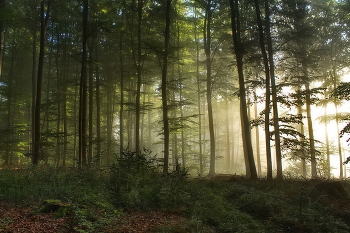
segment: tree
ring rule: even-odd
[[[273,119],[274,129],[276,158],[277,168],[277,179],[281,179],[283,178],[282,173],[282,163],[281,146],[280,133],[279,118],[277,102],[277,90],[275,78],[275,71],[274,56],[272,40],[271,32],[270,19],[270,12],[269,1],[265,0],[265,23],[267,43],[269,62],[270,67],[269,67],[271,83],[272,93],[272,101],[273,111],[274,121]]]
[[[253,152],[250,131],[249,119],[248,119],[246,98],[246,94],[244,78],[243,69],[243,53],[240,32],[241,34],[240,24],[240,20],[239,7],[238,0],[230,0],[231,17],[232,31],[233,42],[234,46],[234,50],[236,57],[236,63],[239,80],[239,92],[240,102],[241,120],[242,136],[244,151],[245,156],[248,162],[249,167],[250,179],[258,179],[255,165]]]
[[[254,0],[254,2],[256,13],[259,35],[260,47],[263,58],[263,60],[265,71],[266,92],[265,97],[265,136],[266,148],[267,170],[267,179],[272,179],[272,164],[271,156],[270,133],[269,127],[270,123],[270,116],[269,118],[270,112],[270,69],[268,57],[265,46],[265,39],[261,17],[260,7],[259,4],[258,0]],[[270,15],[266,14],[266,21],[269,21],[268,16]]]
[[[83,2],[83,21],[82,48],[82,59],[80,83],[79,94],[80,92],[79,113],[79,161],[80,165],[86,165],[86,155],[87,143],[86,130],[87,124],[86,120],[87,110],[87,51],[88,29],[88,11],[89,1],[85,0]]]
[[[206,82],[207,106],[209,126],[210,142],[210,165],[209,176],[215,176],[215,167],[216,159],[215,152],[216,154],[215,143],[214,122],[213,118],[212,101],[212,69],[211,65],[212,61],[211,52],[211,29],[212,17],[213,11],[215,7],[214,3],[210,0],[209,0],[204,3],[205,5],[205,12],[204,35],[204,51],[205,49],[207,75]]]
[[[1,79],[2,71],[3,55],[4,36],[4,19],[0,19],[0,77]],[[6,4],[5,6],[6,0],[1,0],[0,3],[0,12],[5,12],[5,10]]]
[[[171,0],[167,0],[166,2],[165,11],[165,20],[164,43],[164,51],[163,55],[162,74],[161,91],[162,89],[162,112],[164,140],[164,160],[163,171],[164,173],[168,173],[169,161],[169,144],[170,140],[169,121],[168,116],[167,91],[167,77],[168,61],[169,51],[170,35],[171,13]]]
[[[45,0],[41,1],[40,26],[41,24],[40,37],[40,48],[38,66],[38,70],[37,83],[36,94],[35,115],[35,119],[34,124],[35,122],[34,141],[35,141],[34,146],[34,150],[32,160],[33,165],[38,165],[40,157],[41,147],[40,143],[41,143],[40,125],[41,121],[40,114],[41,108],[42,88],[43,72],[44,64],[45,42],[45,33],[50,13],[51,2],[52,1],[48,0],[47,5],[47,10],[45,14]]]

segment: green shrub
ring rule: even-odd
[[[131,208],[145,209],[156,208],[172,208],[181,205],[181,204],[186,196],[186,192],[183,188],[188,175],[185,169],[179,169],[174,172],[166,174],[163,174],[155,162],[155,158],[150,156],[150,151],[145,150],[144,153],[138,154],[134,152],[124,151],[121,158],[117,158],[116,162],[111,167],[110,188],[114,202],[117,206],[121,206]]]
[[[204,185],[199,182],[191,185],[191,200],[190,204],[191,214],[192,219],[196,219],[202,222],[203,224],[213,226],[219,232],[263,232],[261,224],[257,222],[249,215],[240,211],[225,198],[226,194],[228,188],[222,184],[221,189],[218,185],[219,183],[215,183],[210,182]]]

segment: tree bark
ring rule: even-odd
[[[247,110],[246,96],[245,85],[243,70],[243,55],[241,39],[240,34],[240,17],[239,13],[238,0],[230,0],[232,30],[232,32],[234,47],[236,58],[236,62],[239,80],[239,85],[240,105],[241,115],[242,125],[241,123],[242,131],[242,138],[245,156],[249,164],[249,168],[250,170],[246,172],[250,174],[250,179],[258,179],[257,175],[252,146],[250,128]]]
[[[43,70],[44,64],[45,42],[45,33],[48,20],[50,12],[51,2],[52,1],[48,1],[46,15],[45,12],[45,1],[43,0],[41,3],[41,20],[40,43],[40,48],[38,66],[38,72],[37,81],[36,94],[35,115],[35,119],[34,124],[35,122],[34,141],[35,139],[34,146],[34,150],[32,158],[32,162],[34,165],[38,165],[40,157],[41,149],[41,142],[40,137],[41,139],[40,126],[40,116],[41,104],[42,90]]]
[[[100,167],[101,161],[101,115],[100,86],[100,75],[99,58],[98,42],[96,39],[95,44],[95,55],[96,61],[97,61],[95,65],[96,79],[96,99],[95,97],[96,103],[96,139],[97,145],[96,154],[98,157],[97,161],[96,162],[97,167]]]
[[[31,146],[30,153],[31,151],[31,156],[32,158],[34,154],[35,136],[35,113],[36,93],[36,73],[37,68],[36,66],[37,58],[36,54],[37,38],[37,34],[36,25],[33,30],[33,34],[32,51],[32,73],[31,77],[32,83],[32,90],[31,109]]]
[[[273,117],[274,121],[275,139],[276,163],[277,171],[277,179],[281,180],[282,178],[283,180],[282,167],[282,160],[281,149],[280,144],[281,144],[280,140],[279,119],[278,109],[277,102],[277,91],[275,79],[275,70],[273,52],[270,21],[270,14],[269,1],[265,0],[265,7],[266,21],[265,19],[267,41],[268,49],[268,53],[270,69],[271,86],[272,94]]]
[[[142,57],[141,36],[142,20],[142,16],[143,0],[138,0],[138,15],[137,36],[137,62],[136,66],[137,72],[136,96],[136,102],[135,111],[136,109],[135,118],[135,150],[138,155],[140,152],[140,126],[141,104],[141,92],[142,70],[142,66],[141,61]]]
[[[4,20],[0,20],[0,79],[2,75],[3,56],[4,40]],[[0,0],[0,7],[1,11],[5,12],[6,2],[6,0]]]
[[[301,173],[304,178],[306,178],[307,174],[306,173],[306,158],[304,150],[304,148],[298,148],[302,150],[301,159]],[[301,124],[299,124],[299,131],[301,135],[304,135],[304,126],[301,122]],[[298,106],[297,108],[299,117],[302,117],[302,106]],[[300,137],[299,139],[301,142],[304,141],[304,138]]]
[[[216,150],[215,146],[216,146],[215,140],[214,123],[212,105],[212,78],[211,55],[211,36],[212,6],[211,1],[207,1],[206,12],[205,10],[206,17],[205,15],[204,32],[204,45],[206,60],[206,72],[207,70],[206,79],[206,90],[207,104],[208,118],[209,126],[210,148],[210,165],[209,172],[208,176],[215,176],[216,172]]]
[[[86,166],[86,151],[87,147],[86,136],[86,128],[87,124],[86,120],[87,108],[87,49],[88,31],[87,33],[88,27],[88,7],[89,1],[85,0],[83,2],[83,34],[82,38],[83,42],[82,47],[82,63],[80,83],[80,89],[79,118],[79,166]]]
[[[88,104],[88,113],[89,111],[88,118],[88,136],[88,152],[87,161],[89,165],[91,165],[93,156],[93,123],[94,101],[93,95],[94,91],[93,84],[94,86],[93,75],[93,70],[94,63],[93,65],[94,53],[94,47],[96,38],[92,38],[93,41],[89,47],[89,51],[88,78],[88,83],[89,81],[88,88],[88,93],[89,97]]]
[[[124,38],[124,34],[123,30],[120,30],[119,51],[120,55],[119,53],[120,77],[120,100],[119,125],[119,132],[120,130],[119,136],[119,140],[120,148],[119,152],[121,157],[123,155],[124,145],[124,57],[123,52],[124,52],[123,48]],[[122,13],[121,23],[123,24],[124,18],[124,9]]]
[[[259,37],[260,47],[263,58],[263,60],[265,71],[266,92],[265,97],[265,132],[266,148],[267,170],[267,179],[272,179],[272,163],[271,154],[270,133],[269,127],[270,123],[270,69],[269,62],[265,46],[264,35],[263,27],[261,17],[261,13],[259,4],[258,0],[254,0],[255,7],[258,27],[259,33]],[[267,17],[266,15],[266,20],[268,20]]]
[[[162,69],[162,80],[161,84],[162,98],[162,116],[163,122],[164,144],[164,158],[163,173],[168,173],[169,165],[169,144],[170,136],[169,125],[168,112],[167,95],[166,90],[167,92],[167,78],[168,58],[169,52],[170,34],[170,30],[171,4],[171,0],[167,0],[166,3],[166,18],[164,45],[164,53]]]
[[[258,170],[258,176],[261,177],[261,166],[260,149],[260,140],[259,131],[259,127],[256,127],[255,132],[255,137],[256,143],[255,141],[256,147],[256,154]],[[254,118],[257,119],[258,117],[257,103],[255,101],[254,106]]]
[[[201,94],[200,96],[201,88],[200,82],[199,65],[199,61],[200,63],[199,56],[199,42],[197,36],[197,25],[194,25],[195,29],[195,33],[196,53],[196,73],[197,89],[198,117],[198,135],[199,155],[199,172],[202,177],[204,171],[203,166],[203,156],[202,137],[202,122],[201,103]],[[194,9],[195,15],[196,20],[197,18],[196,9]]]
[[[225,168],[227,173],[229,173],[231,169],[231,154],[230,143],[231,145],[230,136],[230,131],[229,116],[228,111],[229,113],[228,100],[227,95],[225,98],[225,105],[226,111],[225,109],[226,127],[226,162],[226,166]]]

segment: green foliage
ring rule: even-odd
[[[334,200],[315,190],[316,181],[295,180],[286,180],[281,182],[260,180],[254,182],[241,179],[220,180],[212,178],[189,179],[187,170],[179,169],[168,174],[163,174],[158,168],[153,157],[146,153],[138,155],[130,152],[123,154],[123,158],[118,158],[109,171],[93,169],[47,169],[32,168],[17,170],[0,170],[0,194],[1,200],[16,202],[38,202],[44,199],[59,204],[65,203],[67,208],[55,209],[56,213],[67,216],[66,230],[80,232],[98,232],[117,222],[118,218],[124,215],[124,209],[135,209],[148,210],[160,209],[181,214],[187,219],[179,226],[164,225],[154,232],[327,232],[348,232],[350,227],[347,223],[350,215],[347,211],[337,210],[327,202]],[[5,219],[0,222],[0,228],[11,220]],[[343,205],[347,201],[339,199],[337,205]],[[349,184],[343,181],[345,189],[349,189]]]
[[[80,207],[76,205],[72,205],[68,212],[68,219],[66,227],[68,231],[78,232],[85,233],[92,232],[96,232],[95,226],[89,219],[90,212],[85,209],[81,208]]]
[[[116,205],[131,208],[139,208],[143,209],[165,207],[169,208],[179,205],[186,196],[183,187],[185,183],[184,182],[187,176],[187,171],[180,168],[176,171],[168,174],[162,174],[156,163],[156,158],[150,156],[151,151],[146,150],[141,154],[137,154],[134,152],[124,151],[121,158],[117,158],[116,162],[111,167],[110,189]]]
[[[48,166],[49,167],[43,168],[31,167],[23,169],[9,170],[0,170],[1,179],[0,180],[0,198],[13,201],[20,201],[25,200],[30,202],[33,201],[41,201],[45,199],[60,199],[68,201],[73,200],[78,200],[95,189],[98,193],[104,193],[105,188],[104,184],[103,173],[96,170],[71,168],[65,169],[56,168]]]
[[[263,227],[258,223],[250,215],[240,211],[237,207],[228,202],[226,198],[229,187],[225,184],[221,184],[213,182],[210,182],[205,185],[199,183],[191,184],[190,192],[191,196],[190,203],[189,202],[191,218],[204,225],[209,225],[214,227],[219,232],[258,232]]]

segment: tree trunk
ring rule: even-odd
[[[243,55],[241,39],[240,34],[240,18],[239,13],[238,0],[230,0],[232,30],[232,32],[234,47],[236,58],[236,62],[239,80],[239,85],[240,105],[241,115],[242,125],[241,123],[242,131],[242,137],[244,152],[246,157],[249,164],[249,168],[250,170],[246,172],[250,174],[250,179],[258,179],[257,175],[252,146],[250,128],[247,110],[245,84],[243,72]]]
[[[36,93],[36,68],[37,70],[36,63],[36,57],[37,37],[37,32],[36,27],[34,27],[33,32],[32,54],[32,73],[31,77],[32,83],[32,90],[31,109],[31,148],[30,150],[31,156],[32,158],[34,153],[35,135],[35,113]]]
[[[94,93],[93,86],[93,70],[94,63],[93,65],[94,53],[94,47],[96,38],[92,38],[93,41],[89,47],[89,62],[88,69],[89,73],[88,76],[89,86],[88,90],[89,98],[88,105],[89,113],[88,134],[89,134],[88,139],[88,152],[87,161],[89,165],[91,165],[93,156],[93,120],[94,104],[93,91]]]
[[[108,85],[107,90],[107,106],[106,118],[107,124],[106,122],[107,132],[106,138],[107,136],[106,162],[107,166],[109,166],[111,161],[110,160],[112,153],[112,140],[113,134],[112,136],[113,130],[112,131],[113,123],[113,99],[112,94],[114,87],[110,68],[106,68],[107,84]]]
[[[261,177],[261,166],[260,149],[260,140],[259,131],[259,127],[256,127],[255,131],[255,135],[256,143],[255,141],[256,147],[256,153],[258,169],[258,176]],[[257,119],[258,117],[257,103],[255,101],[254,106],[254,118]]]
[[[147,121],[148,127],[148,148],[151,148],[152,142],[152,127],[153,129],[151,122],[151,110],[146,111],[149,113],[147,113],[148,117],[148,123]],[[149,103],[151,98],[149,97],[151,96],[149,92],[148,94],[148,101]]]
[[[143,0],[138,0],[138,14],[137,35],[137,62],[136,66],[137,72],[136,96],[136,102],[135,111],[136,109],[135,118],[135,150],[138,155],[140,152],[140,126],[141,104],[141,92],[142,66],[141,61],[142,57],[141,44],[141,36],[142,20],[142,16]]]
[[[338,109],[338,105],[334,102],[335,107],[336,123],[337,142],[338,146],[339,165],[339,179],[343,179],[344,178],[343,165],[343,161],[342,150],[340,138],[339,131],[340,133],[339,126]]]
[[[331,173],[330,160],[330,147],[329,142],[328,129],[328,125],[326,120],[324,124],[325,130],[325,138],[326,154],[327,171],[327,178],[330,178]],[[326,119],[327,113],[327,103],[324,107],[324,116]],[[339,133],[339,131],[336,132]]]
[[[306,158],[304,150],[304,148],[298,148],[302,150],[301,159],[301,173],[304,178],[306,178],[307,175],[306,170]],[[304,126],[301,122],[301,124],[299,124],[299,131],[301,135],[304,135]],[[297,107],[298,113],[298,114],[301,118],[302,116],[302,107],[300,106]],[[299,139],[301,142],[305,139],[301,137]]]
[[[277,102],[277,90],[275,80],[275,70],[273,54],[273,50],[271,33],[270,24],[270,16],[269,1],[265,0],[265,5],[266,21],[265,19],[266,25],[266,31],[268,50],[269,61],[270,69],[270,73],[272,92],[272,100],[274,124],[275,136],[275,145],[276,159],[277,175],[277,179],[281,180],[282,178],[283,180],[282,167],[282,160],[281,149],[280,144],[281,144],[280,140],[279,119],[278,109]]]
[[[0,20],[0,79],[2,75],[3,56],[4,40],[4,20]],[[0,10],[3,12],[5,12],[6,2],[5,0],[0,0]]]
[[[266,89],[265,100],[265,133],[266,147],[267,169],[267,179],[272,179],[272,162],[271,155],[270,134],[269,126],[270,122],[270,69],[269,62],[267,54],[265,47],[264,36],[263,26],[262,24],[260,8],[258,0],[254,0],[257,19],[257,21],[259,32],[259,39],[261,52],[263,57],[263,61],[265,70]]]
[[[199,155],[199,172],[202,177],[203,173],[203,156],[202,137],[202,122],[201,103],[201,87],[200,83],[199,64],[200,60],[199,55],[199,42],[197,36],[197,25],[194,25],[195,29],[195,33],[196,53],[196,73],[197,89],[198,117],[198,135]],[[197,15],[195,15],[196,20],[197,19]],[[196,12],[196,9],[194,9],[194,12]]]
[[[165,35],[164,42],[164,53],[162,69],[162,77],[161,88],[162,94],[161,92],[162,98],[162,112],[164,140],[164,160],[163,173],[168,173],[169,163],[169,140],[170,136],[169,125],[168,112],[167,95],[166,90],[167,92],[167,76],[168,58],[169,52],[170,34],[170,30],[171,8],[171,0],[167,0],[166,3],[166,21],[165,30],[164,37]]]
[[[184,111],[182,106],[183,98],[183,94],[182,89],[183,91],[182,84],[182,77],[180,64],[178,64],[178,79],[180,83],[179,84],[180,88],[179,92],[180,104],[180,115],[181,119],[184,119]],[[181,149],[182,167],[185,168],[186,168],[185,148],[185,141],[186,143],[185,137],[184,126],[182,126],[181,131]],[[180,35],[179,26],[178,28],[177,43],[177,47],[180,48]],[[177,55],[180,60],[180,57],[179,50]]]
[[[35,141],[34,146],[34,150],[32,160],[33,165],[38,165],[40,157],[41,149],[41,144],[40,137],[41,139],[40,128],[40,114],[41,106],[42,88],[43,70],[44,64],[45,42],[45,35],[46,27],[48,20],[50,12],[51,1],[48,1],[47,10],[45,15],[45,1],[41,1],[41,20],[40,43],[40,48],[39,57],[37,82],[36,93],[35,115],[35,119],[34,124],[35,122],[34,139]]]
[[[97,61],[95,65],[96,79],[96,126],[96,139],[97,145],[96,154],[98,158],[96,162],[97,167],[100,167],[101,161],[101,114],[100,87],[100,70],[98,62],[99,60],[99,56],[98,43],[96,39],[95,44],[95,53],[96,61]]]
[[[79,118],[79,166],[86,166],[86,151],[87,147],[86,136],[86,128],[87,124],[86,120],[87,108],[87,50],[88,28],[88,7],[89,1],[85,0],[83,2],[83,35],[82,42],[83,40],[82,57],[82,63],[80,83],[80,89]]]
[[[211,55],[211,36],[212,6],[211,1],[207,1],[207,5],[204,27],[204,45],[206,60],[206,67],[207,71],[206,78],[206,84],[207,106],[209,126],[210,146],[210,167],[208,176],[215,176],[216,172],[216,158],[215,151],[216,153],[215,142],[214,123],[212,105],[212,78]]]
[[[229,116],[228,112],[229,112],[228,102],[228,98],[226,96],[225,101],[225,105],[226,111],[225,109],[226,127],[226,162],[226,173],[229,173],[231,169],[231,154],[230,143],[231,145],[230,136],[230,131]]]
[[[56,82],[57,88],[57,111],[56,132],[56,157],[55,155],[56,161],[56,167],[59,167],[61,156],[61,138],[60,134],[61,124],[61,100],[62,88],[62,84],[60,79],[62,74],[61,73],[59,61],[60,40],[60,35],[57,31],[57,44],[56,59],[55,57],[56,63],[56,78],[57,84]],[[48,77],[51,77],[50,73],[51,61],[51,56],[50,54],[49,64],[49,68]],[[50,82],[48,80],[48,88],[47,93],[48,91],[48,98],[49,96],[49,84]],[[52,43],[53,39],[52,37],[51,44]],[[46,130],[49,131],[49,129]]]
[[[119,140],[120,148],[119,152],[121,157],[123,155],[124,145],[124,65],[123,46],[124,34],[123,30],[120,30],[119,51],[120,55],[119,53],[120,77],[120,100],[119,125],[119,132],[120,130],[119,136]],[[123,25],[124,15],[124,11],[123,9],[121,22]]]
[[[317,178],[316,162],[315,151],[315,147],[313,130],[313,126],[311,112],[311,108],[310,97],[311,99],[310,92],[309,81],[308,68],[306,52],[306,47],[304,43],[306,42],[304,42],[301,47],[302,53],[303,53],[302,66],[305,81],[306,99],[306,111],[307,115],[308,129],[310,145],[311,165],[311,174],[312,178]]]
[[[8,110],[7,117],[7,129],[8,133],[6,135],[6,151],[4,164],[7,166],[11,165],[10,164],[10,160],[12,155],[12,150],[13,152],[11,145],[12,138],[13,136],[11,132],[12,130],[12,125],[13,115],[12,104],[13,96],[12,98],[13,87],[14,71],[15,67],[14,63],[15,63],[15,47],[14,43],[11,47],[11,60],[10,65],[9,80],[7,92],[7,112]]]

